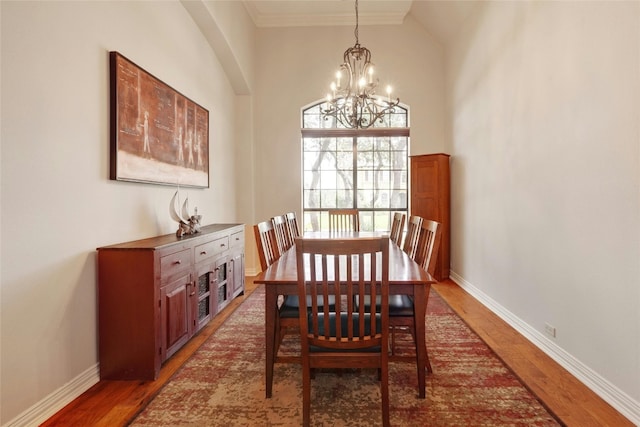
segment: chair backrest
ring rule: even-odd
[[[389,236],[383,237],[339,239],[312,239],[296,238],[296,244],[298,283],[298,295],[300,303],[300,324],[303,358],[310,346],[326,349],[356,350],[380,346],[387,351],[389,327],[388,306],[389,284],[388,278],[389,268]],[[377,295],[381,298],[382,305],[370,304],[367,308],[364,304],[354,305],[356,297],[363,301],[367,295],[374,302]],[[330,296],[335,297],[335,308],[331,310]],[[335,275],[339,275],[341,286],[335,286]]]
[[[254,231],[262,270],[265,270],[280,257],[280,252],[278,246],[274,227],[273,226],[273,222],[269,220],[254,225]]]
[[[437,258],[441,237],[441,232],[442,228],[437,221],[423,219],[419,239],[418,246],[416,252],[416,262],[421,265],[423,269],[433,276],[435,272]]]
[[[423,220],[422,217],[416,216],[411,216],[407,223],[407,232],[405,238],[403,247],[403,251],[409,255],[412,259],[416,260],[416,251],[419,239],[419,236]]]
[[[397,212],[393,215],[390,234],[390,240],[394,242],[395,244],[399,246],[401,245],[402,237],[404,229],[404,225],[406,216],[404,213]]]
[[[272,218],[273,225],[274,227],[279,250],[281,254],[290,248],[293,244],[293,240],[290,236],[287,220],[285,215],[280,215]]]
[[[357,209],[334,209],[328,211],[329,215],[329,231],[360,231],[359,217],[359,213]]]
[[[290,212],[286,214],[285,215],[288,224],[290,237],[291,236],[292,236],[292,240],[300,236],[300,233],[298,224],[296,214],[295,212]]]

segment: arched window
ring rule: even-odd
[[[323,101],[302,109],[302,147],[303,231],[328,230],[328,209],[341,208],[357,208],[360,213],[360,227],[362,231],[389,231],[393,212],[408,212],[408,199],[409,109],[398,105],[392,113],[386,113],[381,122],[367,129],[347,129],[336,124],[335,120],[322,118]]]

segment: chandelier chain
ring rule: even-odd
[[[356,46],[359,46],[359,23],[358,4],[358,0],[356,0],[355,3],[356,23],[354,33],[356,41]]]

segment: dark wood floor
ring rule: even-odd
[[[445,281],[433,286],[443,298],[545,404],[551,410],[568,426],[600,426],[633,427],[633,424],[576,379],[541,351],[453,282]],[[106,426],[110,427],[126,425],[150,401],[177,370],[247,297],[256,288],[251,278],[247,278],[247,291],[244,296],[238,298],[177,353],[163,365],[159,378],[155,381],[101,381],[41,425],[73,427]]]

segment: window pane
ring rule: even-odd
[[[353,191],[349,189],[343,190],[337,190],[337,208],[354,208],[353,197]]]
[[[363,231],[372,231],[374,230],[373,225],[373,213],[372,211],[360,210],[359,213],[360,229]]]
[[[375,208],[388,209],[389,207],[389,201],[390,197],[389,192],[388,190],[379,190],[374,194],[376,194],[375,201]]]
[[[390,208],[396,211],[407,210],[407,193],[405,189],[400,190],[392,190],[390,197]]]
[[[373,231],[390,231],[391,221],[390,222],[391,213],[387,211],[376,211],[375,216],[375,221]]]
[[[367,190],[359,189],[358,192],[358,208],[362,209],[365,208],[371,208],[373,207],[374,199],[374,191],[372,190]]]
[[[358,161],[357,165],[358,169],[369,169],[373,168],[374,164],[374,152],[372,151],[360,152],[359,150],[358,155]]]
[[[320,191],[321,195],[321,204],[317,207],[324,208],[337,208],[336,199],[336,189],[323,189]]]

